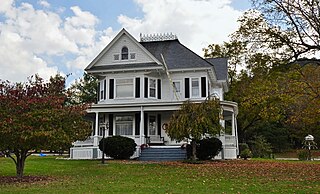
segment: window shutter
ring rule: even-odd
[[[104,99],[106,99],[106,87],[107,89],[106,84],[106,78],[104,81]]]
[[[201,77],[201,97],[206,97],[207,95],[207,91],[206,88],[207,90],[206,83],[206,77]]]
[[[161,135],[161,114],[158,114],[157,117],[157,125],[158,135],[162,136]]]
[[[140,135],[140,118],[141,120],[140,115],[141,117],[140,113],[136,113],[135,116],[135,135]]]
[[[190,89],[189,91],[190,87],[190,83],[189,78],[185,78],[185,89],[184,87],[185,91],[185,98],[190,98]]]
[[[114,98],[114,79],[110,79],[109,82],[109,98],[112,99]]]
[[[136,78],[135,79],[135,98],[140,98],[140,78],[138,77]]]
[[[144,134],[146,138],[148,135],[148,114],[146,113],[144,113]]]
[[[157,98],[160,99],[161,99],[161,79],[158,79],[157,82],[157,91],[158,89],[157,94]]]
[[[97,101],[100,101],[100,82],[98,82],[97,91]]]
[[[148,78],[143,79],[145,80],[144,83],[145,81],[144,86],[144,97],[147,98],[148,98],[148,86],[149,88],[148,83]]]
[[[109,136],[113,136],[113,114],[109,114]]]

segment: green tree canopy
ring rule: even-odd
[[[191,139],[193,148],[192,159],[195,160],[196,156],[196,142],[202,138],[207,134],[210,135],[215,135],[219,134],[222,128],[220,124],[220,119],[221,109],[220,104],[218,99],[214,98],[212,99],[208,99],[202,103],[195,103],[188,101],[184,102],[181,107],[178,111],[174,113],[170,119],[166,132],[171,138],[179,141],[187,139]]]

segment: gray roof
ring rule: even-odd
[[[120,70],[124,69],[141,68],[162,68],[162,66],[152,62],[153,63],[134,63],[124,64],[108,65],[98,66],[94,66],[90,68],[90,71],[101,70]]]
[[[228,73],[227,60],[229,59],[225,58],[207,58],[206,60],[211,63],[214,67],[217,77],[218,80],[228,80]]]
[[[162,54],[168,67],[168,69],[175,69],[198,68],[212,68],[212,65],[201,57],[183,45],[176,39],[176,40],[157,41],[147,42],[140,42],[140,44],[146,48],[149,52],[161,62],[163,62],[161,55]]]

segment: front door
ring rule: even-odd
[[[148,134],[151,138],[151,136],[155,136],[157,135],[157,131],[156,126],[157,128],[156,121],[156,117],[155,115],[151,115],[149,116],[148,129]]]

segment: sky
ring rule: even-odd
[[[201,56],[203,56],[202,48],[206,47],[210,44],[219,44],[229,40],[228,36],[238,28],[237,20],[250,6],[249,0],[68,0],[64,1],[58,0],[1,0],[0,7],[0,80],[8,80],[12,82],[22,82],[32,75],[37,74],[46,79],[58,73],[69,76],[67,80],[68,84],[83,76],[83,69],[88,65],[123,27],[139,41],[139,34],[170,33],[176,34],[180,42]]]

